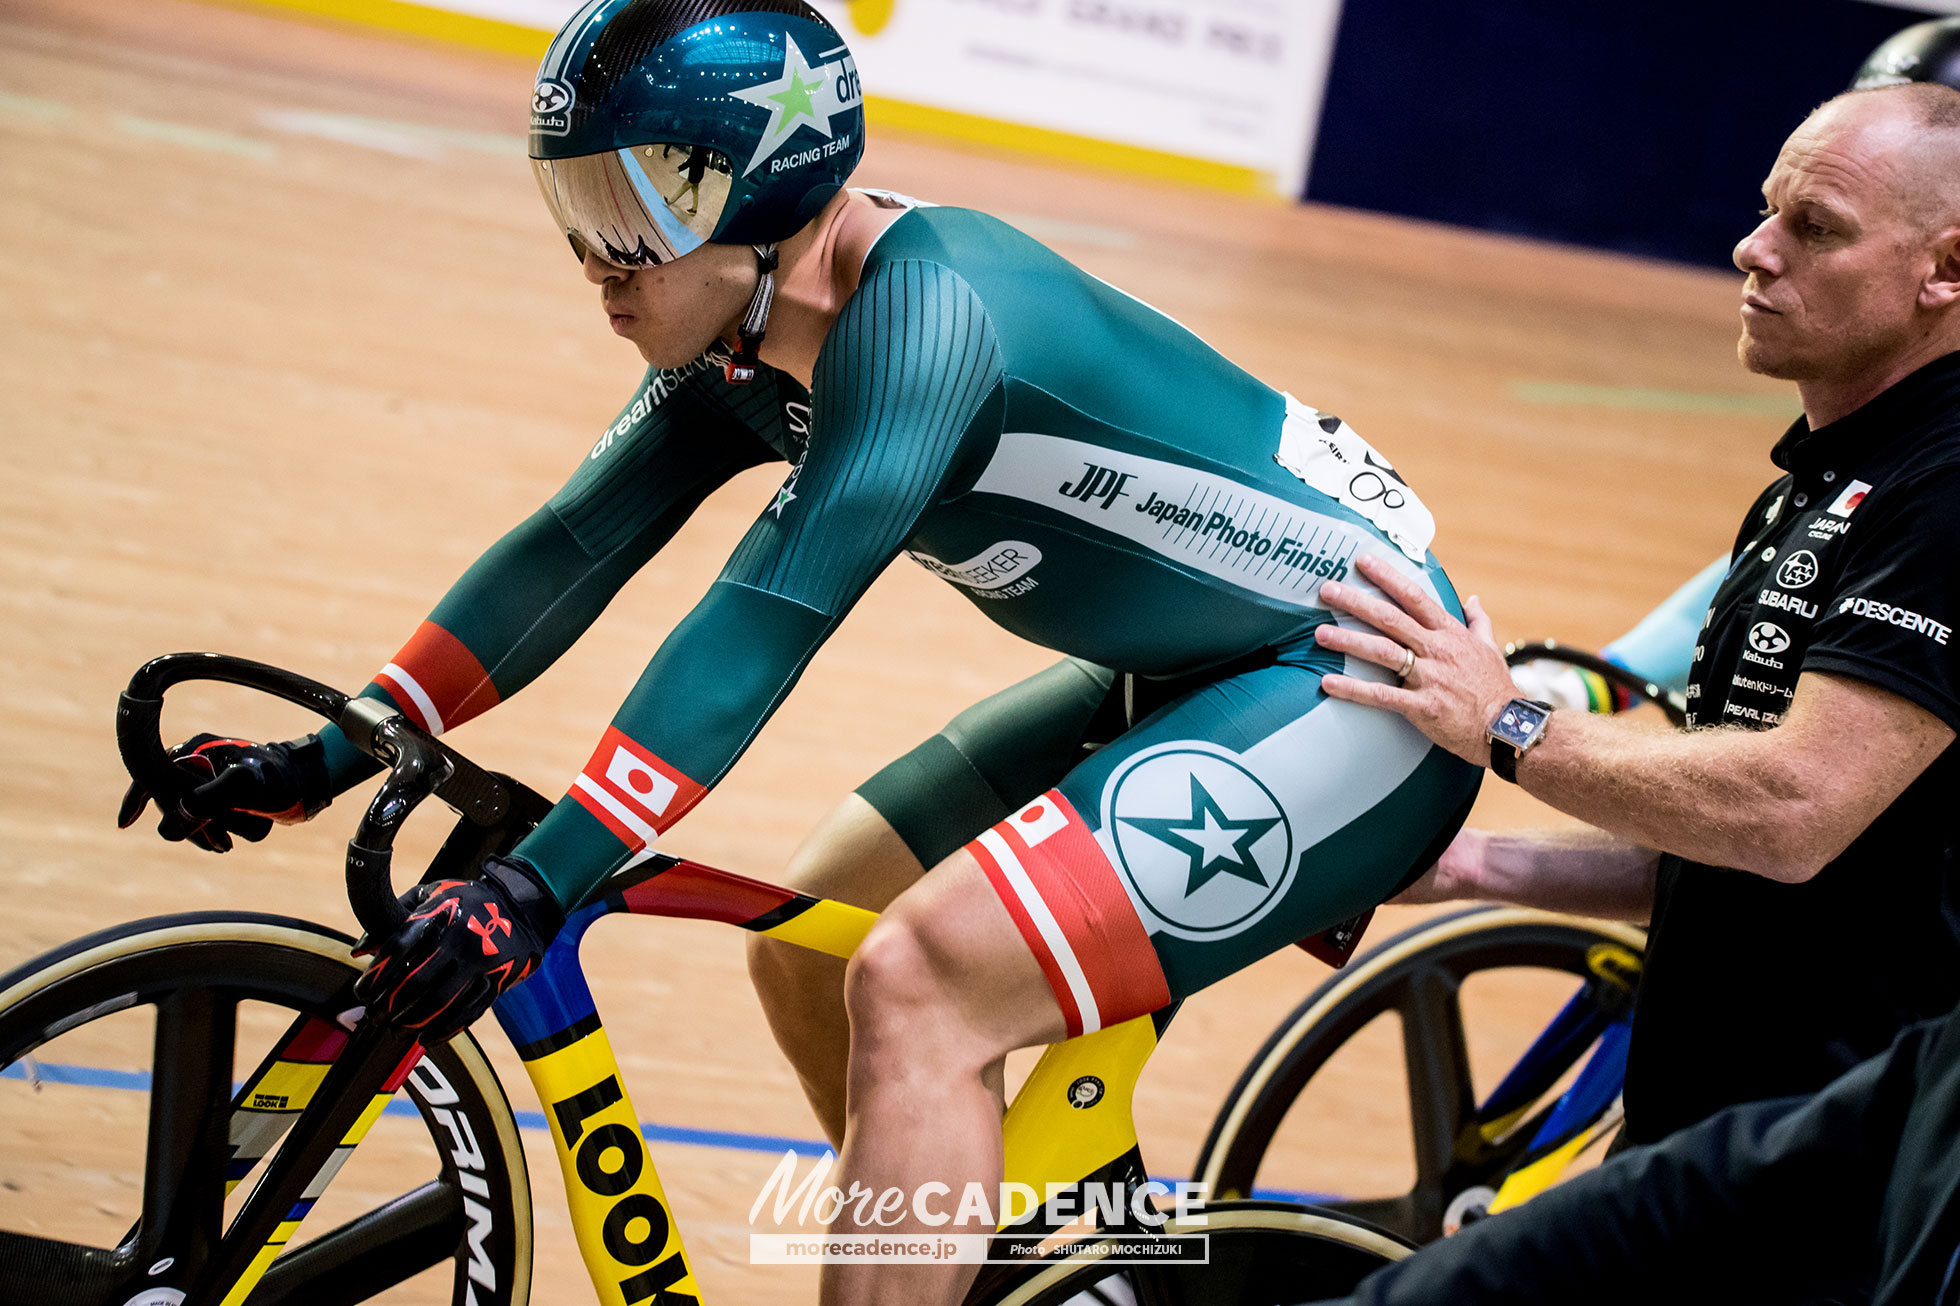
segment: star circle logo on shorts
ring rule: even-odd
[[[1272,792],[1231,755],[1180,744],[1134,758],[1112,777],[1104,790],[1104,830],[1126,883],[1154,921],[1145,924],[1181,937],[1203,939],[1231,935],[1264,917],[1284,896],[1293,876],[1291,825]]]
[[[1748,643],[1753,650],[1762,654],[1774,654],[1782,652],[1790,646],[1791,640],[1787,632],[1777,624],[1765,621],[1756,623],[1748,633]]]
[[[1776,578],[1778,585],[1784,589],[1799,589],[1807,586],[1815,580],[1818,570],[1818,561],[1810,550],[1800,550],[1787,556],[1779,567]]]

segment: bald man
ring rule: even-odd
[[[1391,601],[1339,584],[1322,595],[1377,629],[1328,624],[1319,642],[1408,674],[1397,684],[1327,676],[1327,693],[1404,715],[1435,742],[1596,827],[1556,841],[1466,831],[1410,896],[1492,898],[1556,909],[1653,919],[1649,961],[1636,1014],[1625,1098],[1629,1141],[1655,1141],[1733,1103],[1814,1091],[1889,1044],[1900,1028],[1960,1003],[1960,669],[1960,237],[1960,91],[1924,83],[1845,93],[1816,110],[1787,140],[1764,186],[1763,221],[1734,250],[1742,284],[1740,359],[1751,371],[1796,382],[1805,410],[1771,452],[1783,475],[1748,509],[1695,652],[1687,732],[1521,703],[1474,600],[1466,628],[1392,576],[1361,570]]]
[[[1822,105],[1787,140],[1764,187],[1763,222],[1735,248],[1743,283],[1740,359],[1753,372],[1796,381],[1805,409],[1771,454],[1785,473],[1749,509],[1696,651],[1688,732],[1649,730],[1620,718],[1521,707],[1478,602],[1456,623],[1392,575],[1360,568],[1393,602],[1331,585],[1321,595],[1382,632],[1328,625],[1320,642],[1395,669],[1415,661],[1399,687],[1328,675],[1327,693],[1401,714],[1439,744],[1597,827],[1555,846],[1480,835],[1457,843],[1420,889],[1432,897],[1487,896],[1563,909],[1654,915],[1625,1093],[1629,1136],[1650,1141],[1516,1210],[1487,1219],[1364,1282],[1350,1306],[1651,1302],[1664,1296],[1726,1302],[1954,1302],[1960,1264],[1960,1018],[1897,1032],[1960,1001],[1960,784],[1960,414],[1960,91],[1917,83],[1849,93]]]

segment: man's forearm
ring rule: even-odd
[[[1468,875],[1453,886],[1464,896],[1593,917],[1645,921],[1651,914],[1659,855],[1654,849],[1634,844],[1597,830],[1482,831],[1482,853]]]
[[[1728,866],[1787,880],[1806,878],[1816,795],[1806,789],[1773,742],[1773,733],[1726,729],[1679,732],[1618,718],[1565,711],[1556,713],[1540,744],[1528,752],[1518,768],[1519,783],[1526,791],[1620,839],[1714,865]]]

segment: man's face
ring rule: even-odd
[[[678,367],[700,356],[713,342],[735,329],[757,284],[756,256],[748,247],[708,244],[671,263],[630,270],[613,265],[588,252],[584,261],[584,275],[600,289],[602,306],[614,331],[635,344],[644,360],[653,367]]]
[[[1913,191],[1917,179],[1913,111],[1896,97],[1873,93],[1834,101],[1816,112],[1788,139],[1764,187],[1764,221],[1734,249],[1734,264],[1746,273],[1738,354],[1750,371],[1788,380],[1819,381],[1856,376],[1903,352],[1923,329],[1918,312],[1918,292],[1934,261],[1923,204],[1916,206]]]

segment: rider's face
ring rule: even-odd
[[[695,360],[717,339],[731,335],[746,310],[758,276],[755,254],[747,246],[708,244],[673,262],[637,269],[620,268],[587,251],[583,266],[585,277],[600,288],[602,303],[614,332],[633,342],[648,365],[673,368]]]

